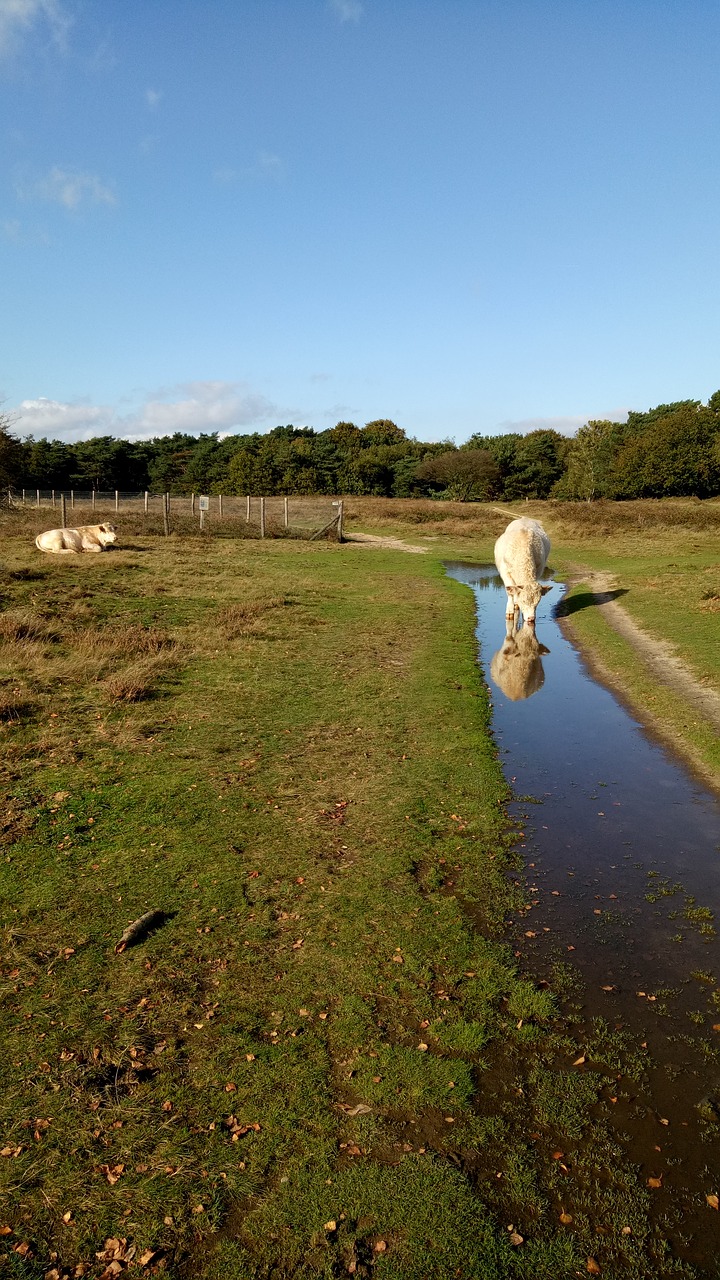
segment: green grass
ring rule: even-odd
[[[1,1268],[14,1277],[102,1275],[106,1239],[125,1240],[137,1274],[161,1266],[171,1275],[199,1280],[383,1274],[388,1277],[571,1278],[596,1256],[606,1276],[687,1275],[669,1255],[649,1198],[603,1121],[603,1071],[580,1071],[552,994],[523,977],[502,937],[503,921],[521,905],[506,790],[490,734],[488,699],[474,659],[472,595],[444,577],[437,559],[319,544],[136,538],[136,549],[73,561],[41,559],[20,535],[6,541],[0,636],[5,822],[0,860],[3,995],[0,1118]],[[145,940],[117,955],[114,947],[128,923],[154,908],[165,916]],[[577,1150],[561,1175],[551,1153],[560,1142]],[[568,1197],[583,1207],[569,1228],[558,1219]]]

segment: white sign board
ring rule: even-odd
[[[199,509],[201,512],[205,512],[209,511],[210,505],[210,500],[208,496],[199,496]]]

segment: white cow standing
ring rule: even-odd
[[[547,534],[539,522],[531,518],[522,517],[512,521],[501,536],[496,540],[494,551],[495,562],[507,592],[506,617],[511,618],[520,610],[526,622],[534,623],[536,610],[542,596],[551,589],[549,585],[541,585],[539,580],[545,568],[551,545]]]

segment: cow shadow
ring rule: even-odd
[[[542,657],[551,651],[537,639],[535,625],[526,623],[518,627],[517,615],[506,618],[506,634],[502,647],[493,655],[490,665],[490,673],[492,681],[510,701],[517,701],[527,699],[539,691],[544,683],[544,673]]]
[[[594,592],[588,591],[581,592],[571,597],[565,596],[554,608],[553,615],[556,620],[569,617],[576,613],[588,608],[596,607],[616,600],[628,593],[628,588],[617,588],[612,590]]]

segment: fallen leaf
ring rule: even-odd
[[[384,1253],[387,1249],[387,1244],[385,1240],[380,1240],[375,1243],[374,1248],[374,1253]]]
[[[12,1233],[13,1229],[10,1225],[2,1225],[0,1228],[0,1236],[4,1236]]]
[[[324,1224],[323,1229],[327,1232],[331,1232],[337,1230],[337,1224],[336,1220],[332,1219]]]
[[[227,1082],[224,1087],[226,1092],[230,1093],[236,1091],[237,1085],[233,1082]]]
[[[708,1206],[718,1211],[720,1208],[720,1202],[719,1198],[717,1194],[709,1194],[705,1196]]]
[[[560,1214],[560,1221],[563,1225],[567,1225],[573,1221],[573,1218],[571,1214],[564,1212]]]
[[[648,1187],[655,1189],[662,1187],[662,1177],[649,1177],[647,1180]]]
[[[417,1047],[419,1051],[424,1052],[428,1050],[428,1045],[424,1042],[420,1042]]]
[[[513,1231],[509,1237],[510,1244],[516,1247],[520,1245],[524,1242],[524,1238],[517,1232]]]
[[[72,1211],[68,1211],[62,1215],[62,1220],[66,1223],[71,1222],[73,1217]]]
[[[137,1259],[138,1265],[144,1267],[148,1265],[156,1255],[157,1250],[148,1249]]]
[[[576,1059],[573,1063],[574,1066],[580,1065],[586,1062],[586,1058],[584,1054]]]
[[[592,1256],[587,1259],[587,1270],[589,1274],[597,1275],[601,1274],[601,1269],[597,1262]]]

